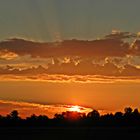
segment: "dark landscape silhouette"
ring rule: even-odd
[[[53,118],[49,118],[49,117],[44,115],[40,115],[38,116],[34,114],[30,116],[23,119],[24,118],[21,118],[17,110],[13,110],[11,113],[6,116],[4,116],[0,115],[0,127],[9,127],[7,126],[21,127],[25,126],[32,127],[36,127],[40,126],[47,127],[66,127],[70,126],[75,127],[82,127],[86,126],[91,127],[103,126],[108,127],[110,126],[129,127],[135,126],[140,127],[140,113],[137,108],[133,110],[132,108],[128,107],[124,109],[124,113],[120,112],[117,112],[113,114],[112,113],[108,114],[109,113],[102,115],[96,110],[92,110],[94,111],[90,112],[87,114],[74,111],[71,111],[63,112],[60,114],[55,114]]]
[[[74,112],[66,111],[68,112],[63,112],[60,114],[55,114],[53,118],[49,118],[45,115],[41,115],[37,116],[34,114],[24,119],[20,117],[18,111],[14,109],[11,113],[6,116],[0,116],[0,134],[1,138],[6,139],[32,139],[36,140],[45,139],[99,139],[97,140],[104,139],[135,139],[139,137],[140,135],[140,113],[137,108],[133,110],[133,109],[129,107],[128,107],[124,109],[124,113],[120,112],[116,112],[115,114],[110,113],[110,114],[101,115],[97,110],[93,110],[93,111],[88,113],[88,114],[78,112]]]

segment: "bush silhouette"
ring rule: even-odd
[[[68,112],[63,112],[60,114],[55,114],[53,119],[52,117],[51,119],[44,115],[40,115],[38,116],[34,114],[24,119],[21,118],[17,110],[14,110],[9,114],[5,117],[5,116],[0,115],[0,126],[42,126],[50,127],[59,126],[57,127],[64,126],[80,126],[78,127],[85,126],[91,126],[89,127],[98,126],[135,126],[140,127],[140,114],[137,108],[133,110],[133,109],[129,107],[127,107],[124,109],[124,113],[120,112],[117,112],[113,114],[112,113],[110,114],[100,115],[100,113],[96,110],[94,110],[90,112],[86,115],[85,113],[76,112],[66,111]]]

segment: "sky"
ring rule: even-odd
[[[33,113],[40,114],[45,114],[51,117],[56,113],[70,110],[70,106],[76,105],[81,106],[80,108],[81,112],[88,112],[94,109],[98,109],[101,113],[119,111],[128,106],[139,108],[140,106],[140,85],[140,29],[139,27],[140,23],[139,10],[140,0],[53,0],[0,0],[0,113],[5,115],[12,110],[17,109],[23,117]]]
[[[94,39],[99,37],[103,37],[106,34],[110,33],[114,29],[123,31],[134,32],[139,32],[140,17],[139,16],[140,11],[139,7],[140,1],[138,0],[107,0],[70,0],[28,0],[0,0],[0,13],[1,30],[0,39],[6,39],[10,37],[15,37],[13,36],[43,41],[50,41],[62,39],[68,39],[72,38],[81,39]]]

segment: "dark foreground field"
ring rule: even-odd
[[[105,139],[106,140],[121,140],[119,139],[128,140],[128,139],[133,140],[140,139],[140,128],[130,127],[132,128],[124,128],[126,127],[121,128],[107,127],[109,128],[104,127],[88,128],[89,127],[73,128],[51,128],[16,128],[10,127],[8,128],[0,128],[0,139],[3,140],[54,140],[63,140],[61,139],[68,140],[74,139],[79,140],[101,140]]]

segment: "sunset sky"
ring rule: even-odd
[[[34,113],[39,114],[45,114],[51,117],[56,113],[72,110],[70,105],[78,105],[81,111],[87,113],[93,109],[97,109],[102,113],[109,112],[113,112],[117,110],[121,110],[125,107],[128,106],[140,108],[140,24],[139,9],[140,1],[138,0],[0,0],[0,114],[6,114],[15,109],[19,110],[20,114],[23,116],[30,115]]]

